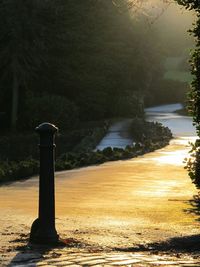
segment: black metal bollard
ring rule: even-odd
[[[54,244],[58,243],[59,239],[55,226],[55,196],[54,173],[54,153],[55,147],[54,140],[55,134],[58,130],[57,127],[49,123],[42,123],[36,128],[36,132],[40,134],[40,145],[39,143],[40,151],[40,167],[39,190],[39,217],[33,223],[31,228],[30,239],[30,243],[43,244]]]

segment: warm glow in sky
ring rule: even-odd
[[[162,0],[127,0],[129,6],[132,14],[134,15],[132,16],[143,14],[143,15],[153,19],[154,21],[162,16],[165,18],[166,16],[168,19],[169,23],[173,23],[175,21],[179,21],[179,26],[183,27],[182,26],[182,24],[186,24],[191,23],[194,19],[194,14],[192,11],[188,11],[183,7],[177,4],[176,1]],[[117,4],[117,0],[115,1]],[[178,19],[181,18],[183,19]]]

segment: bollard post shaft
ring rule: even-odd
[[[36,128],[36,132],[40,135],[40,142],[39,146],[40,150],[40,166],[39,189],[39,214],[38,218],[34,221],[31,229],[30,240],[33,243],[44,244],[48,244],[57,243],[59,239],[55,226],[55,195],[54,172],[54,156],[55,144],[54,142],[55,134],[59,129],[53,125],[49,123],[43,123]]]

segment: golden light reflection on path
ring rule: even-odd
[[[184,211],[192,208],[188,202],[197,192],[183,167],[183,160],[189,150],[188,141],[194,139],[185,137],[172,140],[169,146],[159,150],[134,159],[107,163],[97,166],[57,173],[56,177],[56,201],[57,227],[62,236],[78,238],[88,243],[93,243],[105,246],[132,246],[133,244],[151,242],[165,240],[169,237],[190,235],[195,234],[200,232],[197,214],[195,215]],[[0,188],[0,233],[4,232],[5,230],[17,232],[29,232],[32,220],[37,216],[38,179],[34,178],[26,181],[19,182],[6,186]],[[9,235],[7,241],[4,235],[4,245],[9,239]]]
[[[168,151],[161,153],[160,157],[154,159],[161,163],[166,163],[170,164],[181,165],[183,166],[185,163],[184,164],[184,159],[188,158],[188,149],[190,146],[188,142],[189,139],[191,143],[192,142],[195,142],[196,138],[197,137],[193,137],[189,138],[184,138],[176,139],[172,141],[171,142],[172,145],[177,146],[177,149],[174,151]],[[178,149],[178,146],[186,146],[186,148],[184,149]]]
[[[189,157],[188,152],[190,148],[190,143],[194,143],[197,138],[196,136],[191,136],[193,137],[182,137],[173,139],[170,143],[170,146],[159,151],[157,156],[151,158],[151,160],[152,160],[159,164],[167,164],[184,166],[185,165],[184,160]]]

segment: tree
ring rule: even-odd
[[[12,97],[11,106],[10,123],[12,130],[15,130],[17,126],[18,114],[18,109],[20,93],[20,89],[24,88],[28,88],[31,79],[37,79],[38,75],[48,64],[51,58],[53,57],[55,48],[60,49],[63,44],[64,34],[63,30],[65,27],[62,1],[46,0],[48,1],[33,0],[1,0],[0,5],[0,14],[1,18],[0,31],[0,38],[1,80],[6,79],[10,79],[10,88]]]
[[[196,21],[194,27],[190,32],[194,35],[196,43],[196,48],[192,56],[191,61],[192,73],[194,76],[192,83],[191,90],[189,94],[189,100],[188,109],[193,118],[193,122],[196,127],[198,137],[200,138],[200,4],[198,0],[176,0],[178,4],[183,5],[186,9],[190,10],[196,14]],[[195,184],[199,189],[200,185],[200,139],[197,139],[195,143],[192,146],[191,153],[191,157],[187,163],[187,169],[189,170],[189,174]]]
[[[32,94],[35,102],[44,95],[62,96],[66,98],[77,106],[82,120],[97,120],[119,115],[117,108],[120,102],[121,117],[126,114],[139,115],[142,104],[138,108],[137,101],[142,102],[143,97],[149,89],[149,85],[157,75],[161,59],[158,47],[153,40],[155,36],[150,32],[144,32],[146,24],[134,21],[128,12],[118,12],[122,10],[113,5],[112,0],[87,0],[83,1],[77,0],[2,0],[0,4],[0,13],[2,20],[0,27],[0,59],[1,74],[0,79],[0,90],[5,92],[7,99],[12,99],[10,114],[12,129],[16,129],[17,125],[24,126],[28,113],[23,117],[24,110],[29,102],[28,97]],[[120,4],[125,4],[127,0],[117,0]],[[126,99],[130,100],[126,106]]]
[[[123,106],[125,103],[125,98],[130,98],[129,105],[125,105],[126,113],[132,115],[137,107],[134,103],[141,100],[141,95],[144,95],[149,83],[157,74],[158,66],[161,60],[160,51],[154,41],[153,31],[145,31],[146,24],[141,21],[137,21],[132,18],[128,12],[122,12],[117,6],[113,5],[112,1],[104,0],[97,1],[91,0],[83,1],[76,0],[67,2],[67,33],[68,39],[66,46],[67,55],[63,56],[66,60],[65,71],[67,79],[63,85],[64,91],[61,93],[73,101],[80,107],[81,120],[93,120],[107,118],[113,116],[120,116],[119,111],[115,112],[113,106],[118,107],[119,103],[121,104],[120,110],[123,111]],[[127,0],[120,0],[124,4]],[[125,112],[120,115],[123,116]]]

